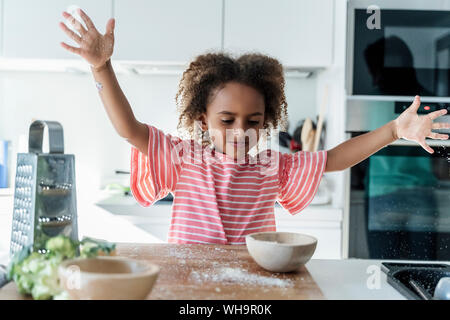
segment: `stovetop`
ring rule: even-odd
[[[408,299],[415,300],[424,300],[423,296],[420,296],[417,290],[413,286],[418,286],[424,289],[430,298],[433,297],[436,286],[440,279],[444,277],[450,277],[450,265],[444,264],[405,263],[386,263],[382,263],[382,271],[387,274],[387,282],[404,296]]]

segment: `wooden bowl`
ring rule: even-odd
[[[59,277],[63,288],[67,291],[71,298],[79,300],[138,300],[145,299],[150,293],[159,273],[159,266],[147,262],[120,257],[114,257],[102,256],[102,257],[79,259],[66,260],[61,263],[58,269]]]
[[[317,238],[305,234],[286,232],[260,232],[246,235],[246,243],[249,253],[258,265],[267,270],[274,272],[288,272],[293,271],[308,262],[314,253],[317,245]]]

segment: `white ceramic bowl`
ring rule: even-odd
[[[115,257],[101,256],[101,257],[81,259],[75,259],[63,261],[59,266],[58,271],[61,283],[63,287],[73,299],[94,300],[139,300],[144,299],[149,295],[160,271],[159,266],[143,261],[119,257]]]
[[[274,272],[288,272],[297,270],[301,266],[308,262],[314,253],[317,245],[317,239],[309,235],[299,233],[283,232],[260,232],[246,235],[246,243],[249,253],[258,265],[267,270]]]

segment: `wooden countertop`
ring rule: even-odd
[[[122,244],[117,244],[117,255],[142,260],[147,260],[160,266],[161,271],[148,299],[206,300],[211,299],[226,300],[291,299],[324,299],[324,296],[305,266],[294,272],[288,273],[274,273],[266,271],[258,266],[249,255],[245,245],[240,246],[191,244]],[[0,299],[22,299],[27,298],[18,294],[14,283],[10,283],[0,290]]]

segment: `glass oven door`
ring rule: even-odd
[[[386,147],[351,169],[349,256],[361,258],[384,259],[445,260],[450,260],[450,184],[449,147],[434,147],[435,152],[432,156],[419,146],[408,143],[403,145],[399,144]],[[359,134],[353,132],[352,137]]]

